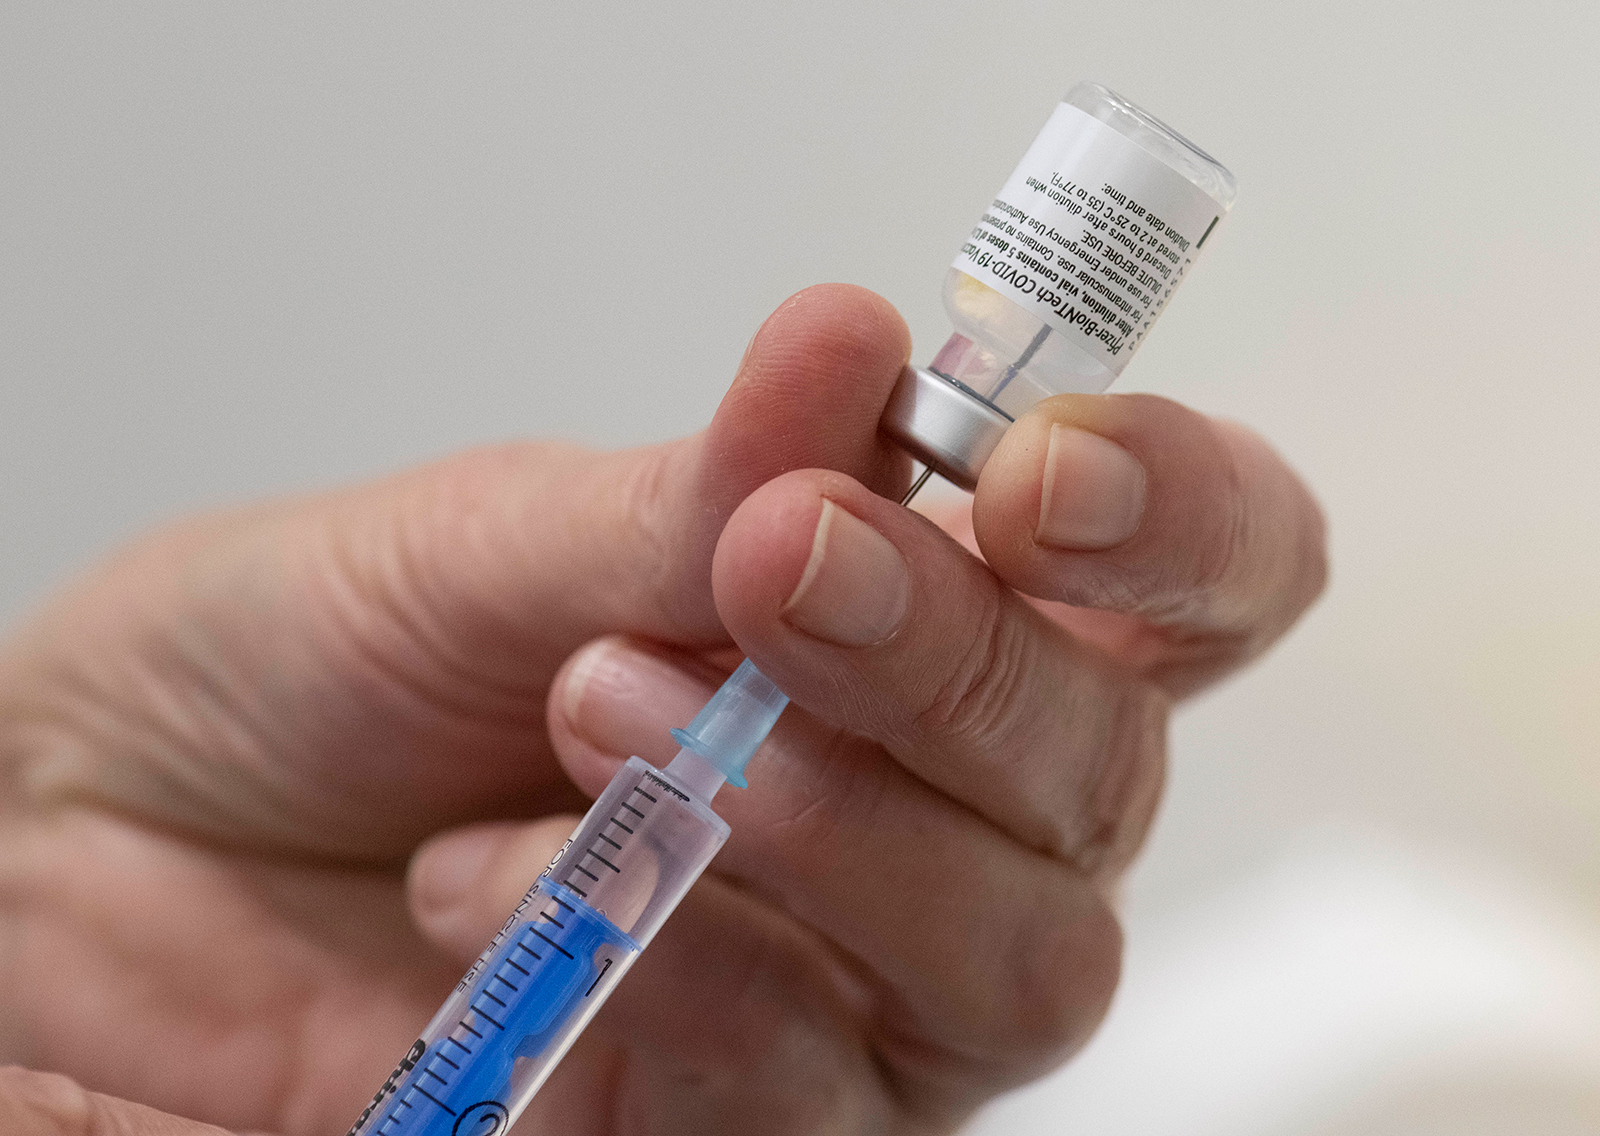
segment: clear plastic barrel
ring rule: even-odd
[[[614,987],[728,837],[729,829],[688,782],[631,757],[450,997],[350,1131],[349,1136],[500,1136],[514,1121]]]

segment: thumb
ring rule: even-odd
[[[12,1067],[0,1068],[0,1132],[12,1136],[226,1136],[224,1129],[166,1114],[139,1104],[87,1091],[67,1077]]]
[[[909,461],[876,431],[883,407],[910,354],[909,332],[891,304],[867,290],[847,285],[821,285],[801,291],[779,307],[756,333],[708,429],[677,442],[606,454],[547,444],[493,447],[444,461],[341,496],[306,519],[323,534],[338,533],[341,565],[368,606],[398,614],[430,643],[429,655],[446,657],[492,684],[543,687],[554,665],[595,636],[621,631],[684,645],[727,643],[712,597],[709,570],[723,525],[746,496],[775,476],[802,467],[844,471],[876,491],[893,492],[909,471]],[[314,539],[295,541],[302,548],[316,548]]]
[[[723,525],[746,496],[774,477],[797,468],[828,468],[848,473],[879,493],[903,488],[910,461],[877,433],[886,398],[910,356],[910,335],[900,315],[881,297],[855,286],[834,284],[811,287],[787,299],[753,336],[733,382],[707,430],[679,443],[616,454],[594,462],[575,484],[570,516],[577,525],[559,571],[568,609],[591,617],[571,630],[570,649],[602,633],[624,631],[679,643],[726,642],[712,598],[709,569]]]

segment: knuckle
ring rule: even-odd
[[[1165,779],[1166,733],[1171,702],[1165,692],[1153,684],[1140,682],[1123,687],[1101,703],[1105,710],[1104,725],[1093,743],[1088,775],[1077,789],[1078,821],[1060,852],[1081,871],[1096,877],[1124,869],[1142,843],[1153,818]]]
[[[1220,515],[1195,544],[1192,566],[1196,602],[1214,613],[1213,621],[1243,627],[1241,647],[1247,655],[1257,652],[1279,636],[1319,596],[1327,579],[1326,524],[1322,510],[1303,482],[1261,436],[1236,422],[1213,421],[1211,436],[1223,485],[1217,496],[1226,499]]]
[[[993,1045],[1030,1077],[1066,1059],[1088,1039],[1105,1014],[1121,974],[1122,929],[1106,903],[1092,890],[1077,879],[1022,910],[1002,981],[1004,994],[994,1029]]]
[[[773,817],[768,830],[780,843],[788,859],[819,875],[848,854],[850,844],[870,828],[872,818],[886,808],[893,808],[879,765],[863,758],[860,739],[840,729],[822,746],[803,754],[785,754],[787,766],[796,772],[797,780],[784,795],[784,807]]]
[[[1159,613],[1169,618],[1198,618],[1234,586],[1239,565],[1248,563],[1247,551],[1254,545],[1254,525],[1246,474],[1223,434],[1208,427],[1197,447],[1202,451],[1191,463],[1197,468],[1215,472],[1202,483],[1209,485],[1210,505],[1194,513],[1201,522],[1183,529],[1185,543],[1182,556],[1172,558],[1164,568],[1170,576],[1156,594],[1164,596],[1170,609]]]
[[[1301,486],[1302,507],[1306,518],[1302,531],[1298,561],[1302,566],[1297,611],[1302,611],[1313,603],[1326,587],[1330,571],[1327,544],[1327,522],[1325,513],[1318,502]]]
[[[555,479],[583,450],[563,443],[518,440],[480,447],[400,476],[403,521],[413,521],[424,527],[407,535],[438,542],[442,548],[456,548],[462,540],[475,542],[494,532],[493,525],[505,523],[505,514],[523,495],[507,495],[507,485],[535,485]]]
[[[1028,621],[1011,618],[998,594],[986,596],[976,617],[979,632],[952,652],[947,670],[937,682],[915,718],[918,728],[964,746],[986,748],[1008,733],[1024,709],[1028,688],[1027,678],[1038,657],[1039,643]]]
[[[103,1129],[96,1119],[97,1110],[90,1094],[74,1081],[60,1074],[39,1072],[15,1067],[0,1068],[0,1121],[8,1122],[0,1126],[7,1133],[15,1132],[22,1136],[94,1136]]]
[[[704,601],[703,597],[689,602],[677,587],[682,532],[677,523],[680,519],[668,505],[670,468],[667,449],[657,448],[632,455],[616,489],[628,538],[622,544],[630,549],[626,567],[640,576],[627,584],[627,591],[641,593],[658,613],[658,621],[669,627],[694,622]],[[695,608],[693,612],[683,610],[687,602]]]
[[[417,473],[415,496],[403,492],[395,506],[392,537],[387,550],[394,558],[385,579],[396,599],[427,609],[448,609],[477,590],[488,593],[502,571],[521,562],[519,542],[538,528],[541,517],[528,515],[546,497],[537,489],[562,477],[584,451],[564,444],[515,441],[473,450]],[[523,491],[507,492],[507,486],[527,487]],[[475,587],[463,589],[463,581]]]
[[[1068,673],[1058,684],[1055,711],[1047,718],[1054,737],[1023,748],[1021,780],[1028,787],[1021,809],[1006,818],[1020,838],[1031,847],[1097,878],[1124,868],[1146,836],[1164,783],[1169,695],[1157,683],[1136,679],[1118,670],[1080,669]]]
[[[702,1024],[696,1028],[692,1056],[679,1064],[682,1087],[719,1095],[731,1084],[795,1103],[792,1113],[761,1128],[764,1133],[877,1131],[866,1119],[882,1111],[856,1009],[840,993],[836,959],[822,942],[794,925],[776,925],[769,913],[756,915],[761,933],[733,932],[714,920],[699,924],[670,923],[662,933],[699,966],[712,967],[719,996],[696,1013]],[[721,888],[700,884],[700,897]]]
[[[498,565],[508,562],[499,544],[524,530],[519,517],[505,515],[511,505],[504,486],[547,475],[560,447],[518,442],[482,448],[406,474],[337,504],[331,519],[316,518],[327,539],[331,565],[313,562],[313,572],[329,567],[347,587],[352,601],[422,627],[451,619],[492,614],[468,611],[471,598],[485,591]]]

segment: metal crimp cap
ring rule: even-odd
[[[1013,419],[967,386],[926,369],[907,366],[893,390],[880,421],[880,430],[915,458],[928,465],[948,481],[970,492],[975,489],[981,470]]]

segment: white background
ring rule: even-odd
[[[1331,516],[1335,575],[1329,595],[1279,652],[1177,719],[1170,793],[1153,844],[1128,887],[1128,981],[1107,1029],[1080,1061],[979,1122],[982,1132],[1198,1133],[1589,1132],[1600,1130],[1600,373],[1600,94],[1600,9],[1591,3],[891,3],[875,0],[797,5],[412,4],[10,3],[0,6],[0,620],[13,621],[56,580],[145,524],[184,511],[369,476],[476,442],[533,433],[617,446],[682,434],[704,424],[761,318],[791,291],[822,279],[861,282],[901,307],[925,359],[945,337],[938,287],[954,251],[1063,91],[1078,78],[1098,78],[1147,106],[1232,166],[1241,199],[1121,382],[1247,421],[1269,434],[1315,487]]]

